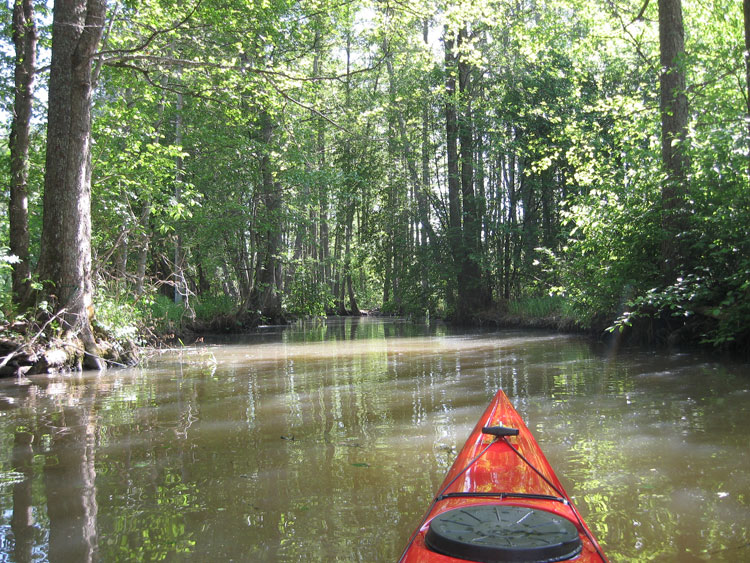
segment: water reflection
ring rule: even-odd
[[[49,557],[51,561],[78,561],[84,563],[97,560],[97,515],[94,425],[88,406],[78,405],[65,406],[40,429],[49,439],[49,446],[45,454],[44,481],[49,522]]]
[[[367,320],[360,322],[311,323],[287,330],[271,327],[252,337],[223,339],[155,358],[148,369],[113,371],[102,377],[40,377],[24,381],[0,381],[0,475],[0,560],[29,561],[41,558],[57,561],[178,559],[183,560],[394,561],[474,423],[498,387],[504,387],[614,560],[738,560],[749,554],[750,453],[745,430],[750,424],[750,382],[746,366],[717,365],[695,357],[632,353],[612,359],[583,340],[557,335],[515,332],[459,334],[443,326]]]
[[[33,434],[23,430],[17,430],[14,434],[14,441],[11,461],[12,467],[17,476],[17,482],[13,485],[12,498],[12,513],[10,521],[10,526],[14,538],[13,553],[13,560],[20,562],[28,562],[32,560],[32,554],[34,530],[34,522],[32,502],[32,482],[33,470],[32,466],[33,454],[32,446]]]

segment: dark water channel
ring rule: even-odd
[[[302,326],[161,354],[141,368],[75,376],[37,376],[23,380],[0,380],[0,561],[395,561],[461,445],[496,389],[503,387],[534,433],[560,477],[613,561],[750,561],[750,370],[747,365],[716,362],[696,355],[630,352],[614,355],[577,337],[529,332],[455,333],[445,327],[376,320],[364,320]]]

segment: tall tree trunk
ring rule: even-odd
[[[340,224],[335,228],[334,245],[334,251],[333,262],[331,271],[332,287],[332,292],[334,300],[334,314],[345,315],[346,313],[340,288],[342,287],[341,264],[341,234],[342,228]]]
[[[346,288],[349,299],[350,307],[350,314],[358,317],[361,313],[358,307],[353,288],[351,266],[351,242],[353,235],[354,202],[351,202],[349,211],[348,211],[346,231],[345,254],[345,263],[344,268],[346,279]]]
[[[507,172],[506,183],[508,202],[508,208],[505,228],[503,256],[504,262],[504,282],[503,295],[504,299],[509,300],[511,296],[512,284],[512,277],[511,273],[512,265],[512,255],[511,248],[512,240],[516,230],[516,203],[517,199],[516,186],[516,159],[515,155],[511,154],[506,165]]]
[[[746,115],[748,123],[748,176],[750,176],[750,0],[743,0],[744,24],[745,46],[745,52],[744,52],[746,67],[746,99],[747,111]]]
[[[688,104],[686,93],[684,34],[681,0],[659,0],[659,31],[661,74],[660,79],[660,104],[662,132],[661,137],[661,154],[666,176],[662,189],[662,199],[664,239],[662,247],[663,269],[668,278],[673,277],[685,257],[685,249],[681,246],[679,234],[686,228],[685,206],[684,197],[687,192],[688,157],[686,144],[687,140]]]
[[[320,179],[318,182],[319,204],[319,209],[318,214],[320,222],[320,226],[319,230],[320,236],[319,244],[320,276],[320,281],[321,285],[331,283],[331,273],[329,239],[328,208],[328,189],[324,182]],[[319,178],[323,177],[326,165],[325,156],[325,129],[323,119],[318,118],[317,147],[319,157]]]
[[[20,303],[25,299],[30,277],[28,211],[28,187],[30,128],[36,60],[37,33],[34,18],[33,0],[15,0],[13,10],[12,32],[15,49],[14,93],[13,117],[9,141],[10,155],[10,200],[9,204],[10,242],[10,253],[20,259],[14,266],[12,276],[12,296],[15,303]]]
[[[43,225],[39,266],[39,279],[49,282],[45,291],[54,303],[67,330],[79,334],[87,352],[85,366],[103,368],[92,332],[91,319],[93,315],[91,267],[91,188],[89,172],[92,82],[92,59],[101,38],[105,22],[106,0],[56,0],[54,4],[52,50],[49,85],[49,100],[43,212]]]
[[[448,241],[453,261],[454,275],[458,273],[462,260],[462,253],[461,202],[458,145],[458,132],[456,77],[456,56],[453,52],[455,47],[455,39],[449,35],[446,29],[445,43],[446,101],[445,99],[447,177],[449,206],[448,221]]]
[[[419,243],[426,245],[428,240],[435,240],[436,235],[429,220],[429,209],[426,195],[427,183],[429,179],[429,154],[425,146],[427,142],[426,138],[427,132],[427,106],[425,105],[423,116],[423,136],[422,175],[420,179],[415,153],[409,140],[406,124],[403,113],[396,107],[397,91],[393,66],[390,54],[385,58],[389,80],[389,88],[392,107],[397,120],[402,153],[407,165],[409,176],[415,196],[419,218],[422,225],[422,239]]]
[[[175,233],[174,254],[174,303],[181,304],[188,293],[185,280],[184,269],[184,253],[182,247],[182,237],[179,231]],[[183,106],[184,108],[183,93],[177,92],[175,124],[175,145],[182,151],[183,135]],[[174,188],[175,201],[179,204],[182,198],[183,164],[183,159],[180,154],[175,159],[175,190]]]
[[[137,297],[143,295],[150,238],[149,232],[150,228],[149,223],[150,209],[151,205],[149,197],[143,204],[141,209],[139,221],[139,227],[137,237],[139,241],[136,256],[136,274],[134,292]]]
[[[355,184],[352,171],[352,151],[348,142],[344,145],[343,158],[343,173],[345,185],[344,191],[345,207],[344,259],[342,273],[340,281],[337,306],[340,314],[346,315],[345,298],[348,290],[352,315],[360,315],[354,296],[351,280],[351,241],[353,236],[354,198]],[[346,71],[345,94],[345,107],[348,112],[351,108],[351,35],[347,29],[346,38]]]
[[[281,217],[281,187],[278,182],[274,182],[271,161],[271,143],[273,135],[273,124],[271,116],[264,109],[260,117],[262,150],[260,161],[262,196],[265,208],[264,247],[258,259],[258,271],[251,301],[263,316],[274,322],[280,321],[283,317],[281,307],[281,297],[278,290],[279,262],[278,254],[280,250],[282,240]]]
[[[481,270],[478,262],[481,249],[481,223],[478,213],[474,182],[474,131],[471,98],[473,94],[471,65],[459,54],[458,63],[459,93],[462,104],[461,113],[458,123],[458,131],[460,143],[460,171],[462,206],[463,242],[461,268],[459,274],[459,320],[467,320],[484,302]],[[462,44],[466,37],[466,29],[462,28],[458,38]]]
[[[422,224],[420,245],[425,248],[428,244],[436,244],[436,238],[430,219],[430,207],[428,196],[430,185],[429,181],[430,169],[429,125],[430,95],[430,82],[425,81],[423,94],[425,98],[423,102],[422,111],[421,146],[421,190],[417,192],[417,202],[420,219]],[[423,40],[425,47],[429,45],[428,35],[429,31],[429,19],[424,19],[423,24]],[[423,288],[427,288],[429,276],[428,268],[423,268]]]
[[[225,259],[220,266],[223,274],[222,279],[222,288],[225,296],[227,296],[235,303],[241,299],[237,292],[231,279],[229,268]]]

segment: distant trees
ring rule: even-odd
[[[475,157],[480,159],[484,156],[476,153],[473,109],[474,85],[476,71],[468,59],[467,44],[470,40],[467,24],[463,24],[458,30],[446,29],[444,38],[446,93],[445,111],[447,176],[449,203],[449,227],[448,236],[453,258],[453,268],[456,273],[455,286],[457,291],[454,318],[462,322],[470,321],[474,314],[489,303],[485,291],[480,264],[481,254],[481,219],[477,203],[475,169]]]
[[[466,1],[377,5],[361,3],[203,1],[117,4],[109,13],[106,46],[100,46],[106,10],[104,0],[78,0],[54,6],[45,164],[32,140],[46,132],[29,120],[34,60],[32,3],[15,1],[16,99],[8,181],[9,222],[0,217],[0,243],[21,259],[8,277],[17,301],[32,273],[44,289],[36,294],[96,356],[92,327],[123,327],[123,308],[142,322],[186,297],[172,317],[202,319],[217,328],[233,329],[290,315],[354,314],[371,308],[397,314],[439,313],[467,322],[522,297],[556,304],[588,327],[626,312],[686,310],[706,321],[702,339],[732,338],[739,304],[746,302],[742,257],[747,164],[747,84],[738,89],[737,77],[750,73],[750,61],[741,62],[741,16],[736,2],[721,0],[717,11],[694,5],[683,15],[680,1],[591,3],[577,0],[488,4]],[[24,184],[30,196],[29,219],[23,219]],[[698,308],[684,304],[690,294]],[[98,299],[104,306],[92,317]]]

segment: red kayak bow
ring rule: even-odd
[[[400,559],[402,563],[442,563],[468,561],[496,562],[503,561],[546,563],[557,561],[608,562],[601,548],[568,496],[534,438],[502,390],[496,395],[480,419],[448,473],[424,519],[412,536]]]

